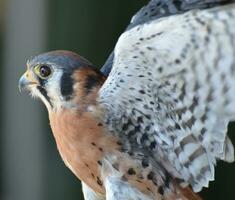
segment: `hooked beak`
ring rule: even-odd
[[[25,91],[29,91],[30,87],[28,87],[36,84],[37,84],[37,82],[33,80],[30,80],[27,70],[21,77],[19,81],[19,85],[18,85],[20,92]]]

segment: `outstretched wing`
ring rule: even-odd
[[[220,5],[228,4],[229,3],[234,2],[234,0],[176,0],[151,0],[148,4],[139,10],[133,17],[129,25],[127,26],[126,31],[127,31],[134,27],[148,22],[154,20],[164,17],[177,14],[183,13],[190,10],[195,9],[202,9],[211,8]],[[112,52],[104,65],[101,70],[101,71],[106,77],[109,74],[112,68],[113,63],[114,53]]]
[[[208,186],[209,181],[214,179],[214,167],[217,159],[233,162],[234,158],[233,146],[226,134],[228,122],[235,119],[235,4],[205,10],[193,10],[184,14],[158,19],[135,27],[121,35],[115,49],[114,56],[113,68],[107,80],[101,89],[99,101],[106,111],[106,121],[108,126],[123,142],[128,151],[141,151],[147,156],[151,155],[156,162],[161,164],[173,177],[179,178],[192,185],[195,192],[200,191],[203,186]]]

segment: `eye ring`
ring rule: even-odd
[[[52,73],[52,70],[50,66],[46,65],[37,65],[34,69],[35,72],[40,78],[45,79],[49,77]]]

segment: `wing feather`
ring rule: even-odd
[[[133,146],[153,152],[153,159],[160,164],[174,177],[182,179],[185,183],[190,184],[196,192],[209,185],[209,181],[214,180],[214,167],[217,159],[224,160],[230,162],[234,161],[234,151],[232,143],[226,134],[228,123],[235,119],[235,4],[219,7],[208,10],[193,10],[184,14],[158,19],[135,27],[124,33],[120,38],[115,49],[113,67],[109,77],[101,89],[99,101],[107,111],[106,120],[111,129],[130,146]],[[132,128],[128,127],[130,123]]]
[[[131,21],[129,25],[127,26],[126,31],[129,30],[134,27],[148,22],[154,20],[164,17],[177,14],[183,13],[190,10],[195,9],[202,9],[211,8],[220,5],[222,5],[230,3],[235,2],[234,0],[177,0],[179,1],[171,0],[150,0],[147,5],[142,8],[133,16]],[[112,52],[105,63],[101,70],[101,71],[106,77],[110,73],[113,64],[114,52]]]

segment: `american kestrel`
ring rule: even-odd
[[[107,78],[88,61],[75,53],[68,51],[53,51],[36,56],[27,62],[27,71],[21,78],[19,83],[20,89],[29,91],[32,95],[41,99],[46,106],[49,114],[50,124],[60,153],[66,165],[82,182],[86,200],[146,200],[201,199],[193,192],[199,192],[203,187],[207,187],[210,181],[214,180],[214,168],[217,160],[234,161],[234,151],[232,143],[226,134],[228,122],[235,120],[235,4],[207,9],[196,9],[177,15],[155,19],[130,27],[120,37],[111,58],[112,70]],[[132,22],[138,19],[134,17]]]

